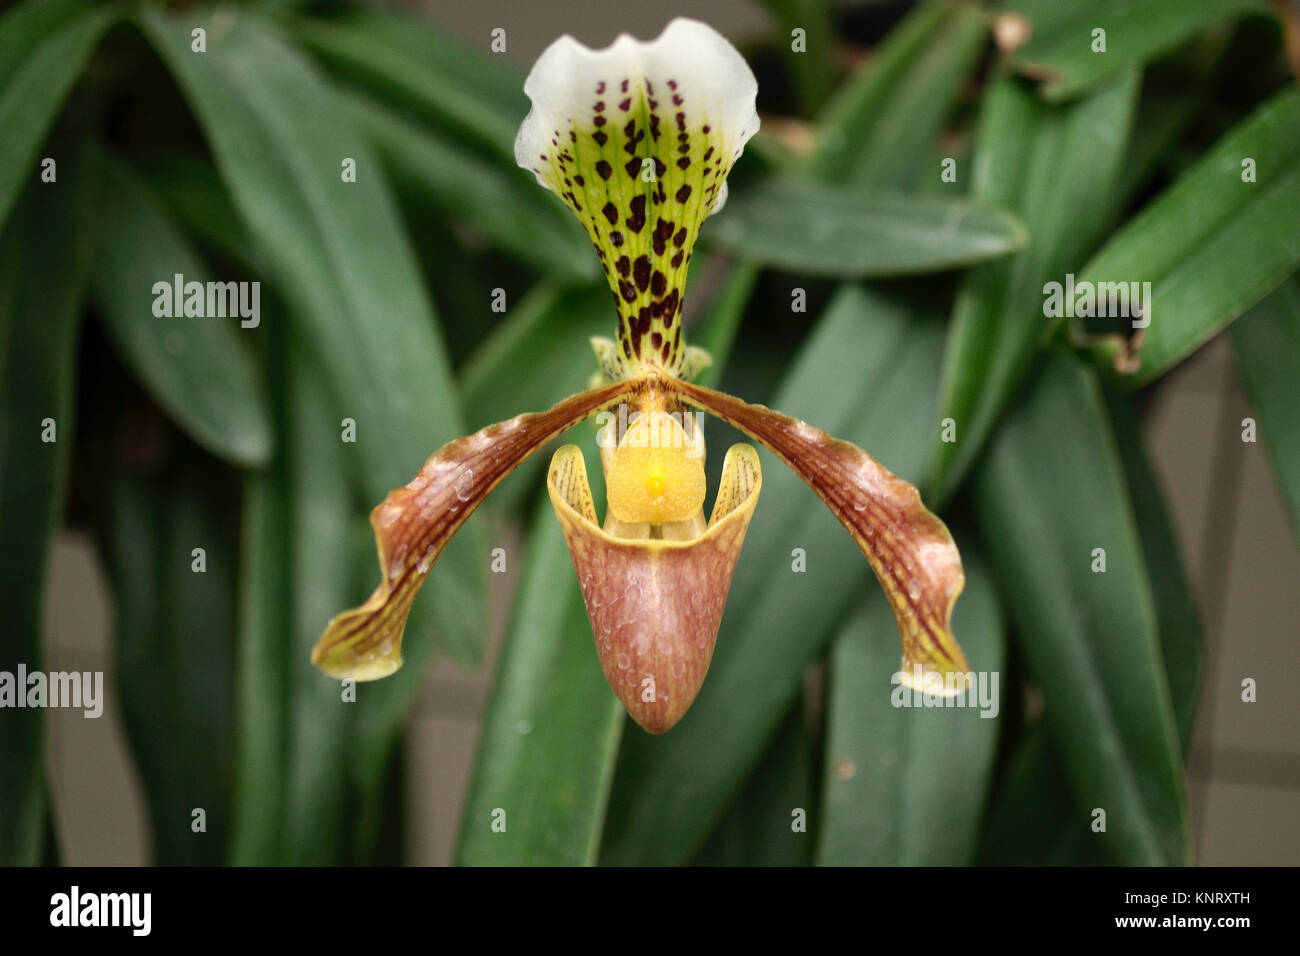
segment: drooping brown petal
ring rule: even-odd
[[[687,540],[617,538],[598,527],[582,452],[571,444],[554,454],[548,478],[548,489],[574,563],[586,605],[601,665],[608,683],[635,721],[651,734],[662,733],[676,724],[694,701],[708,670],[734,569],[760,491],[761,475],[756,451],[748,445],[734,445],[727,454],[712,518],[705,533]]]
[[[913,668],[918,664],[927,682],[932,674],[942,677],[949,691],[964,689],[965,680],[947,680],[947,675],[967,674],[968,664],[951,631],[951,610],[965,583],[957,547],[944,523],[924,507],[916,487],[894,475],[864,451],[803,422],[704,387],[682,382],[676,385],[681,397],[726,421],[767,446],[813,488],[850,533],[866,557],[889,598],[898,623],[902,643],[904,680],[912,684]]]
[[[401,641],[410,606],[425,577],[452,536],[487,495],[532,452],[565,429],[625,397],[630,386],[618,383],[572,396],[543,413],[522,414],[446,444],[432,455],[411,483],[394,490],[370,513],[377,543],[382,580],[365,604],[333,617],[313,649],[311,661],[331,677],[370,680],[388,676],[401,666]]]

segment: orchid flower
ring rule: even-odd
[[[523,414],[451,442],[435,452],[409,484],[393,491],[371,512],[383,580],[367,602],[332,619],[312,651],[312,662],[332,677],[366,680],[384,677],[400,667],[403,630],[416,591],[453,534],[505,476],[550,439],[595,414],[607,420],[598,441],[607,490],[603,523],[592,498],[583,452],[573,444],[556,450],[546,479],[549,495],[573,560],[605,677],[634,720],[651,734],[671,729],[690,707],[708,671],[733,573],[762,485],[758,452],[743,443],[728,450],[710,518],[705,521],[704,441],[695,408],[725,420],[771,450],[821,497],[858,544],[890,600],[902,638],[902,679],[910,686],[965,688],[968,667],[950,629],[951,609],[965,582],[959,554],[946,526],[923,506],[917,488],[893,475],[864,451],[801,421],[690,382],[711,359],[684,341],[681,292],[702,221],[725,203],[727,174],[758,127],[755,78],[740,54],[712,27],[676,18],[656,40],[643,44],[626,35],[596,52],[565,35],[538,59],[524,85],[533,106],[517,134],[516,160],[563,200],[584,226],[605,271],[618,315],[616,338],[593,340],[600,370],[598,385],[539,413]]]

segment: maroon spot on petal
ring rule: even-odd
[[[675,319],[675,315],[670,313],[662,321],[662,328],[666,331],[672,327]],[[615,297],[616,308],[617,308],[618,302],[617,297]]]
[[[663,344],[661,352],[662,361],[667,362],[669,358],[671,350],[671,343],[666,341]]]
[[[679,152],[684,154],[689,152],[689,144],[684,142],[679,146]]]
[[[667,82],[670,90],[676,91],[677,87],[677,82],[673,79],[669,79]]]
[[[686,228],[682,227],[673,238],[673,243],[676,247],[681,248],[686,238],[687,232]]]
[[[682,105],[683,101],[682,97],[680,95],[674,94],[672,98],[672,101],[674,105],[678,106]]]
[[[654,160],[657,177],[662,177],[667,169],[666,165],[656,156]]]
[[[616,261],[616,267],[621,276],[626,278],[629,274],[630,270],[630,260],[627,255],[623,255]]]
[[[641,167],[641,159],[634,157],[625,164],[624,168],[630,178],[636,179]]]
[[[603,146],[607,140],[607,136],[604,132],[597,130],[592,137],[595,142],[600,146]]]
[[[681,266],[683,259],[683,252],[679,251],[673,257],[670,262],[672,267],[676,268]]]
[[[658,101],[652,98],[648,99],[648,104],[651,110],[657,109],[658,105]]]
[[[645,87],[648,95],[653,95],[653,87],[651,82],[647,79],[645,82]]]
[[[547,156],[545,154],[541,154],[540,157],[542,161],[546,161],[547,160]]]
[[[675,115],[675,119],[679,130],[684,130],[685,118],[684,112],[679,111]]]
[[[585,182],[584,178],[580,175],[575,175],[573,178],[577,185],[581,186],[585,186]]]
[[[596,88],[596,92],[598,95],[604,93],[606,86],[605,81],[599,81]]]
[[[570,135],[571,142],[576,143],[576,139],[577,139],[575,131],[571,130]]]
[[[604,111],[605,107],[604,101],[597,101],[594,106],[594,112],[600,113]]]
[[[619,286],[619,290],[622,297],[626,302],[631,303],[635,301],[637,297],[637,291],[630,281],[625,279],[620,281]]]
[[[607,202],[601,211],[610,223],[612,225],[616,224],[618,212],[616,206],[611,202]]]
[[[652,276],[651,283],[651,291],[654,296],[662,296],[666,291],[666,278],[661,271],[655,270]]]
[[[652,348],[657,350],[661,348],[663,344],[663,337],[660,332],[656,331],[651,336],[651,344]]]
[[[678,138],[679,142],[685,142],[689,140],[689,135],[684,132],[678,134]]]
[[[650,117],[650,130],[652,139],[657,141],[659,137],[659,118],[658,114],[652,114]]]
[[[703,157],[703,161],[706,161],[711,157],[714,152],[714,147],[710,146],[707,150]],[[706,129],[707,132],[707,126]]]
[[[596,127],[603,127],[606,122],[606,117],[598,115],[593,118],[593,122]]]
[[[624,353],[627,358],[631,358],[633,354],[633,351],[629,340],[624,337],[622,344]]]
[[[666,219],[660,219],[656,224],[653,235],[653,245],[654,251],[657,256],[662,256],[666,250],[666,242],[672,235],[673,230],[675,223]]]
[[[692,187],[688,184],[681,187],[677,192],[675,197],[678,202],[685,203],[689,197]]]
[[[690,165],[690,159],[684,156],[679,158],[676,165],[681,169],[686,170]]]
[[[618,105],[621,111],[626,112],[630,109],[631,102],[630,97],[622,100]]]
[[[620,248],[624,240],[622,233],[616,230],[609,233],[609,238],[612,245]]]
[[[644,226],[646,221],[645,212],[646,199],[644,195],[633,197],[630,203],[631,214],[626,221],[628,228],[633,232],[639,233]]]
[[[629,79],[622,79],[620,86],[620,91],[624,93],[628,91]]]
[[[648,287],[650,279],[651,268],[649,259],[643,255],[635,260],[633,266],[633,276],[637,287],[639,291],[644,292]]]
[[[702,131],[706,134],[711,133],[711,127],[708,125],[703,125]]]
[[[609,163],[604,160],[599,160],[594,167],[603,180],[608,180],[612,172],[612,168],[610,167]]]

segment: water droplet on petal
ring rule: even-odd
[[[457,496],[460,501],[467,501],[471,496],[474,478],[472,469],[467,469],[456,478],[454,489]]]
[[[915,601],[919,599],[921,595],[921,587],[919,581],[914,577],[909,579],[908,586],[908,593],[911,600]]]

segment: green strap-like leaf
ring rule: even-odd
[[[140,15],[143,28],[186,95],[213,151],[219,172],[244,222],[262,252],[299,335],[319,359],[329,389],[331,422],[355,421],[357,442],[348,446],[367,502],[379,502],[390,489],[405,484],[435,448],[465,431],[429,300],[380,168],[363,136],[330,110],[335,98],[313,66],[266,30],[255,16],[243,11],[213,30],[206,54],[190,53],[192,18],[181,23],[149,9]],[[437,632],[442,645],[467,664],[476,658],[481,630],[484,555],[475,526],[465,528],[442,559],[408,625],[407,667],[386,682],[383,693],[394,709],[375,732],[389,743],[415,696]],[[356,182],[343,182],[343,160],[356,160]],[[321,626],[338,608],[319,609]]]
[[[1300,386],[1300,279],[1292,278],[1230,327],[1242,380],[1258,419],[1258,432],[1270,456],[1280,492],[1290,512],[1296,541],[1300,545],[1300,404],[1297,400],[1297,391]]]
[[[932,483],[938,504],[949,497],[964,477],[1033,360],[1036,347],[1051,327],[1043,312],[1043,283],[1058,280],[1086,256],[1107,216],[1107,199],[1116,181],[1136,103],[1137,74],[1129,73],[1068,107],[1043,105],[1021,82],[1007,76],[996,78],[986,95],[977,138],[972,176],[975,199],[1008,207],[1023,216],[1031,237],[1028,246],[1016,256],[972,270],[959,287],[945,359],[940,419],[952,419],[956,441],[945,441],[936,429]]]
[[[534,176],[516,167],[504,169],[471,152],[446,135],[419,127],[372,97],[354,91],[340,90],[337,95],[342,112],[364,132],[400,184],[419,191],[446,215],[482,231],[495,245],[557,280],[569,282],[591,281],[599,274],[590,243],[581,228],[556,197],[539,188]]]
[[[1136,413],[1129,395],[1107,391],[1106,400],[1130,499],[1155,606],[1162,655],[1182,751],[1186,756],[1190,743],[1200,682],[1203,635],[1197,603],[1185,570],[1173,524],[1162,492],[1142,444]]]
[[[1281,283],[1300,263],[1300,152],[1300,91],[1293,88],[1277,94],[1219,140],[1195,165],[1114,235],[1081,271],[1075,284],[1150,282],[1151,302],[1144,307],[1144,327],[1136,349],[1137,369],[1120,380],[1135,387],[1154,380]],[[1112,340],[1094,349],[1099,367],[1113,372],[1122,345]],[[1088,324],[1095,332],[1122,333],[1130,330],[1132,318],[1111,316]]]
[[[851,617],[832,644],[822,805],[817,842],[817,862],[823,865],[963,865],[973,863],[1007,696],[1016,691],[1006,672],[1004,629],[991,574],[971,542],[960,543],[967,578],[966,589],[955,607],[953,625],[977,677],[974,688],[988,693],[982,700],[977,692],[960,699],[972,706],[963,708],[914,706],[920,695],[890,683],[900,664],[892,640],[898,625],[882,593],[873,593]]]
[[[940,178],[939,164],[928,168],[917,162],[918,155],[925,155],[948,117],[987,40],[987,16],[977,4],[932,0],[917,5],[880,46],[861,72],[843,85],[817,122],[817,147],[805,166],[808,173],[820,180],[852,184],[858,191],[909,190],[929,177]]]
[[[36,182],[41,171],[36,164],[37,153],[60,107],[81,72],[95,44],[119,14],[115,7],[59,2],[27,2],[0,16],[0,130],[5,131],[0,139],[0,225],[4,224],[24,184]]]
[[[412,108],[463,140],[484,147],[502,163],[514,168],[513,144],[519,123],[529,109],[523,93],[523,77],[514,72],[503,58],[470,50],[414,19],[367,12],[355,12],[336,23],[319,19],[297,18],[285,20],[293,37],[337,72],[382,93],[402,106]]]
[[[115,602],[115,641],[121,714],[147,799],[155,864],[163,865],[222,864],[229,828],[235,614],[235,533],[230,518],[238,504],[227,474],[188,443],[177,440],[179,455],[160,470],[149,463],[114,462],[100,547],[108,568]],[[195,808],[203,810],[202,831],[195,831]]]
[[[267,461],[271,448],[270,417],[258,378],[238,337],[258,334],[238,311],[224,317],[209,316],[157,315],[155,283],[165,283],[166,312],[172,313],[175,276],[183,276],[182,284],[233,281],[233,277],[216,277],[157,206],[147,187],[130,169],[100,154],[96,166],[103,185],[100,201],[103,216],[113,224],[113,242],[105,244],[96,264],[92,287],[107,331],[123,360],[178,425],[210,452],[235,464],[256,465]]]
[[[875,586],[859,550],[832,515],[792,471],[762,451],[764,488],[736,571],[709,675],[689,714],[668,734],[655,738],[631,728],[624,736],[602,847],[602,862],[674,864],[690,860],[759,760],[766,745],[799,692],[804,668],[821,654],[848,601]],[[943,331],[942,319],[897,300],[848,286],[837,294],[771,404],[866,449],[902,478],[915,477],[923,464],[924,449],[912,436],[934,428],[933,405]],[[804,549],[807,573],[792,571],[794,548]]]
[[[0,592],[5,595],[7,620],[0,632],[0,670],[16,676],[21,663],[29,672],[40,670],[46,574],[55,532],[60,523],[70,448],[75,436],[74,395],[82,302],[95,236],[88,205],[89,183],[78,148],[65,146],[58,187],[33,185],[20,201],[0,238],[0,459]],[[0,709],[0,865],[33,865],[41,861],[46,820],[42,709]],[[13,691],[26,695],[26,686]]]
[[[1018,217],[995,207],[956,200],[877,193],[865,196],[848,189],[795,180],[768,181],[733,198],[704,232],[709,242],[754,263],[806,275],[848,278],[897,276],[940,271],[998,258],[1024,245],[1028,237]]]
[[[804,700],[798,699],[790,710],[753,773],[691,863],[696,866],[804,866],[812,862],[814,833],[817,826],[816,809],[815,753],[804,713]]]
[[[1099,388],[1093,376],[1064,355],[1050,360],[1022,403],[1008,415],[974,481],[976,510],[984,542],[1009,604],[1024,656],[1045,700],[1045,722],[1058,743],[1082,812],[1105,811],[1105,838],[1121,862],[1163,865],[1186,863],[1189,854],[1179,745],[1161,655],[1156,617],[1133,514]]]
[[[1141,65],[1170,50],[1195,33],[1220,22],[1251,13],[1269,13],[1266,0],[1143,0],[1139,4],[1126,0],[1090,0],[1081,3],[1062,0],[1006,0],[1005,9],[1022,15],[1028,22],[1028,41],[1010,54],[1013,66],[1027,75],[1044,80],[1043,93],[1049,99],[1057,100],[1072,97],[1099,84],[1118,71]]]

